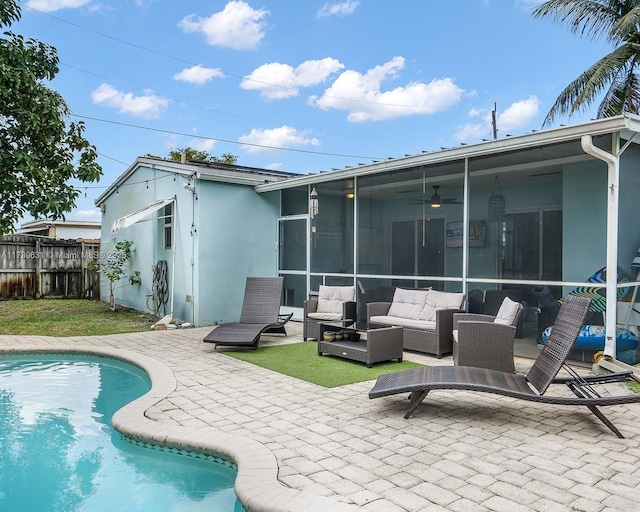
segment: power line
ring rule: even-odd
[[[241,142],[214,137],[174,131],[138,125],[76,114],[70,114],[74,117],[81,119],[89,120],[103,123],[110,124],[154,132],[200,139],[206,140],[210,140],[243,146],[248,146],[266,149],[307,154],[311,154],[323,156],[331,156],[347,158],[367,159],[376,160],[382,160],[385,158],[359,155],[354,155],[324,152],[309,150],[289,148],[265,145],[255,143]]]

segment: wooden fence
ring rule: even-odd
[[[11,235],[0,238],[0,300],[11,299],[66,298],[83,298],[100,300],[98,272],[86,270],[88,261],[98,261],[100,254],[100,242],[83,242],[72,240],[59,240],[23,235]]]

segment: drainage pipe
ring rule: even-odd
[[[588,154],[606,163],[608,168],[607,201],[607,227],[606,248],[607,252],[606,263],[606,308],[605,331],[605,342],[604,355],[616,359],[616,353],[617,292],[618,228],[619,176],[619,158],[597,147],[593,143],[592,135],[582,135],[581,141],[582,149]],[[613,134],[613,147],[617,148],[618,139],[617,134]]]

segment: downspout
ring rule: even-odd
[[[617,297],[618,223],[619,179],[619,158],[595,146],[591,135],[582,135],[581,144],[584,151],[590,155],[606,163],[608,168],[607,201],[607,228],[606,247],[607,251],[606,266],[606,308],[605,331],[605,342],[604,355],[616,359],[616,320]],[[616,133],[612,139],[617,142]]]
[[[173,319],[174,309],[174,296],[175,284],[176,262],[176,240],[178,225],[178,209],[177,196],[174,196],[174,220],[172,247],[172,266],[171,281],[170,304],[170,314]]]

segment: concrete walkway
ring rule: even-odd
[[[600,512],[640,510],[640,405],[607,407],[604,411],[627,438],[619,440],[585,408],[551,406],[468,392],[432,392],[409,421],[402,418],[408,402],[401,396],[369,400],[370,381],[329,390],[229,358],[201,340],[210,329],[203,328],[106,336],[63,338],[0,336],[0,350],[89,350],[142,355],[142,365],[151,372],[156,394],[122,412],[114,422],[131,434],[148,432],[151,439],[196,447],[219,446],[221,452],[238,460],[239,472],[236,490],[249,509],[257,511],[367,511],[371,512],[420,511],[571,511]],[[289,337],[264,336],[262,345],[302,341],[301,324],[290,322],[287,326]],[[404,358],[427,364],[451,364],[451,358],[438,359],[407,353]],[[517,359],[517,371],[525,371],[531,360]]]

